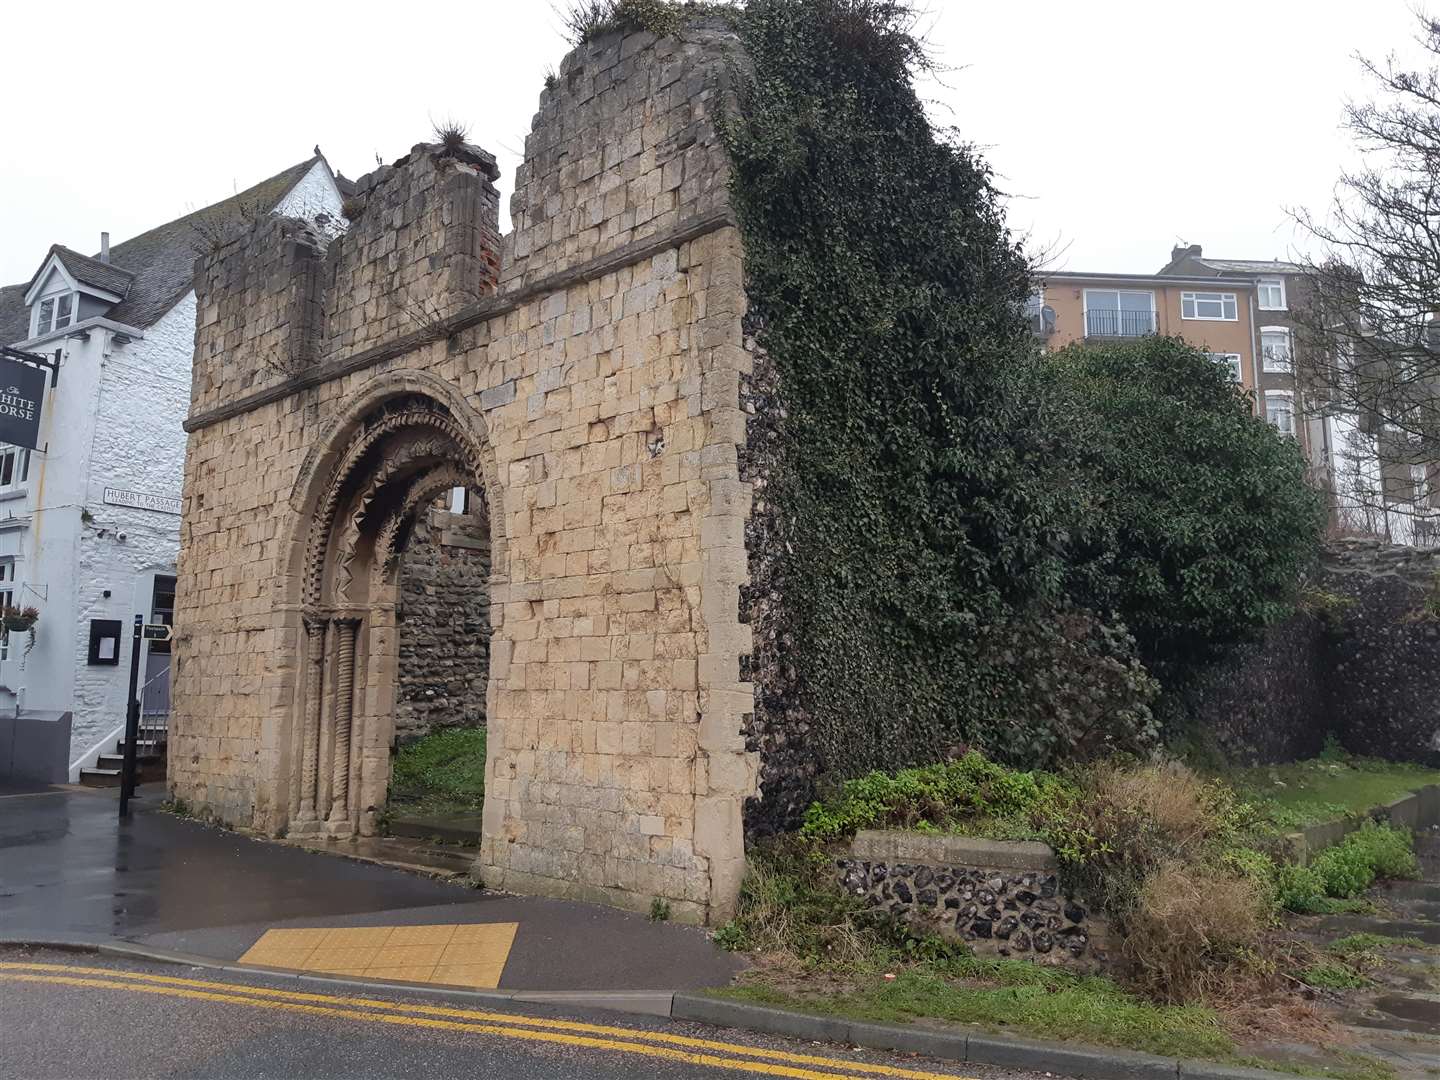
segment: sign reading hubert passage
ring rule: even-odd
[[[31,449],[38,449],[39,426],[47,375],[44,370],[4,357],[0,357],[0,442]]]
[[[105,504],[137,508],[175,515],[182,515],[181,499],[111,488],[106,487],[103,492],[103,500]]]

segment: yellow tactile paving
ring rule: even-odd
[[[267,930],[240,959],[242,963],[388,980],[444,984],[486,989],[497,987],[519,926],[517,922],[481,924],[450,924],[392,927],[286,928]]]

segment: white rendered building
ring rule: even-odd
[[[105,238],[98,256],[87,257],[56,244],[48,251],[30,282],[0,289],[0,343],[52,358],[59,352],[59,370],[52,388],[48,377],[37,450],[0,445],[0,605],[39,610],[34,636],[11,631],[0,644],[0,716],[35,710],[72,713],[67,770],[72,783],[103,754],[114,754],[124,725],[133,617],[169,622],[179,544],[180,504],[195,325],[194,260],[210,245],[249,226],[256,214],[271,212],[307,218],[331,231],[343,229],[340,185],[318,150],[315,156],[233,197],[109,248]],[[168,711],[169,645],[144,643],[140,669],[145,711],[158,715]]]

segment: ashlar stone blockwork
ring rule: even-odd
[[[170,784],[175,794],[223,819],[276,833],[369,834],[384,799],[396,726],[403,560],[420,520],[445,490],[466,485],[481,499],[490,528],[487,798],[478,873],[492,887],[598,899],[642,909],[661,896],[679,918],[723,920],[732,909],[743,867],[742,803],[756,792],[756,763],[741,734],[754,694],[739,672],[751,638],[738,615],[750,490],[739,478],[736,452],[746,433],[738,386],[750,363],[740,332],[744,306],[740,240],[727,206],[728,163],[713,126],[736,43],[724,28],[699,23],[678,39],[611,35],[574,51],[540,101],[512,204],[513,234],[498,240],[494,160],[481,151],[425,145],[363,179],[348,233],[330,243],[293,220],[270,220],[198,263],[198,318],[179,583]]]

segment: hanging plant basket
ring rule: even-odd
[[[0,623],[6,631],[18,632],[31,630],[38,621],[39,615],[38,609],[31,607],[21,609],[13,607],[4,607],[0,612]]]

